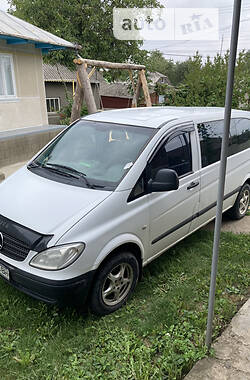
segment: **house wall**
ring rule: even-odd
[[[67,99],[64,85],[60,82],[45,82],[45,88],[46,98],[58,98],[60,99],[60,103],[62,109],[63,108],[67,105]],[[65,83],[69,97],[72,98],[72,83]]]
[[[44,83],[43,79],[42,58],[40,49],[36,49],[33,45],[7,45],[5,41],[0,41],[0,53],[12,55],[14,68],[14,78],[16,90],[16,97],[12,99],[0,99],[0,131],[15,129],[33,126],[39,126],[46,125],[48,122],[46,108]]]
[[[99,84],[95,83],[91,83],[91,85],[95,101],[97,108],[98,109],[102,108],[101,107],[101,100],[99,88]]]
[[[60,82],[47,82],[46,80],[45,85],[46,98],[58,98],[60,99],[60,103],[61,109],[65,107],[67,104],[67,100],[64,83]],[[91,83],[91,85],[96,105],[99,110],[100,108],[99,85],[94,83]],[[49,112],[48,115],[49,124],[56,124],[60,123],[60,117],[57,112]],[[65,83],[69,97],[72,97],[73,92],[72,83]]]
[[[151,93],[150,92],[150,96],[152,105],[158,105],[159,103],[159,95],[155,92]],[[146,107],[146,103],[144,97],[143,99],[140,103],[140,106]]]
[[[156,105],[154,104],[159,104],[159,97],[157,93],[155,92],[153,93],[151,93],[150,96],[152,104]]]

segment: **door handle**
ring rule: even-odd
[[[199,184],[198,180],[197,182],[191,182],[187,188],[187,190],[189,190],[198,186]]]

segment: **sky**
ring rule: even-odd
[[[144,44],[144,48],[148,50],[158,49],[163,52],[165,57],[170,59],[171,58],[176,61],[179,60],[181,61],[187,59],[190,55],[194,55],[197,50],[205,58],[208,54],[212,57],[216,55],[216,53],[222,51],[224,54],[230,45],[230,39],[232,19],[233,0],[160,0],[163,5],[172,8],[182,7],[183,8],[202,8],[200,7],[209,8],[219,8],[219,41],[146,41]],[[240,30],[238,50],[246,49],[246,50],[250,49],[250,0],[242,0],[242,6]],[[8,8],[7,0],[0,0],[0,9],[6,11]]]
[[[219,8],[219,41],[167,41],[153,42],[149,41],[145,42],[144,47],[149,50],[154,49],[158,49],[162,51],[166,58],[172,58],[175,60],[183,60],[187,59],[187,56],[193,55],[198,50],[200,54],[205,57],[209,55],[212,57],[222,50],[224,54],[230,46],[230,42],[233,8],[234,0],[161,0],[162,4],[171,8],[175,8],[179,7],[186,8],[202,8],[200,7],[209,8]],[[242,5],[240,29],[238,48],[238,50],[249,49],[250,51],[250,0],[242,0]]]

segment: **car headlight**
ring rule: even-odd
[[[41,269],[48,270],[57,270],[65,268],[70,265],[80,256],[83,251],[85,247],[85,243],[74,243],[60,246],[56,246],[48,249],[39,253],[31,259],[29,264],[34,267]]]

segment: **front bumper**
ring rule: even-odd
[[[37,299],[50,304],[55,304],[61,306],[71,305],[76,306],[81,306],[85,304],[91,287],[95,272],[94,270],[74,278],[66,280],[51,280],[30,274],[19,269],[1,260],[0,263],[9,270],[9,275],[10,279],[8,280],[2,277],[6,282],[23,292]]]

